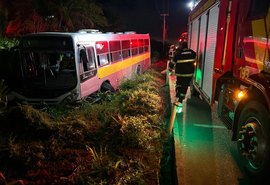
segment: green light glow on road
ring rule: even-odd
[[[198,67],[195,72],[195,78],[197,83],[200,84],[202,77],[202,73],[200,69]]]

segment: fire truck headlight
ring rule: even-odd
[[[242,90],[238,92],[237,95],[237,99],[240,100],[246,97],[247,95],[246,91]]]

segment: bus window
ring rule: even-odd
[[[144,47],[143,49],[144,44],[144,40],[143,39],[139,39],[141,40],[138,40],[138,46],[139,52],[140,54],[144,52]]]
[[[109,64],[109,55],[107,54],[101,54],[103,55],[98,55],[98,65],[100,66],[104,66]]]
[[[88,58],[89,62],[87,64],[87,69],[90,70],[96,69],[96,65],[95,60],[94,51],[93,47],[88,47],[87,50]]]
[[[62,57],[63,55],[59,53],[53,53],[49,55],[49,63],[51,72],[55,75],[52,76],[57,76],[57,75],[59,72],[60,68],[60,64],[61,62],[63,57]]]
[[[108,45],[107,41],[100,41],[96,42],[96,50],[97,54],[101,54],[108,53],[109,49],[108,51]]]
[[[144,51],[147,52],[149,51],[149,40],[148,39],[144,39]]]
[[[87,79],[92,77],[96,75],[96,70],[96,66],[94,58],[94,49],[92,47],[88,47],[87,50],[87,52],[85,48],[84,48],[80,50],[80,77],[81,81],[85,81]],[[95,72],[93,72],[94,70]]]
[[[130,57],[130,41],[128,40],[124,40],[120,43],[122,43],[122,55],[123,59]]]
[[[112,62],[114,62],[122,60],[121,52],[121,48],[120,41],[111,41],[109,42],[110,52]]]
[[[108,42],[106,41],[99,41],[97,42],[96,43],[96,51],[98,60],[98,64],[99,66],[103,66],[109,64],[109,60],[110,62],[109,57]]]
[[[138,44],[137,40],[131,40],[132,56],[134,56],[138,54]]]
[[[88,61],[85,49],[81,49],[80,52],[80,72],[81,74],[89,70],[87,70],[87,65]]]
[[[61,66],[62,70],[75,70],[75,63],[74,54],[70,52],[66,52],[68,53],[65,53],[62,59],[62,61]]]

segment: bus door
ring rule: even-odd
[[[79,67],[81,90],[81,96],[82,98],[87,96],[91,94],[99,89],[97,74],[97,68],[95,58],[94,48],[91,46],[83,46],[79,47]]]

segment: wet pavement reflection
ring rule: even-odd
[[[175,119],[173,131],[175,144],[175,153],[178,182],[179,185],[254,185],[254,184],[241,167],[239,158],[236,146],[236,142],[231,141],[231,131],[226,128],[218,118],[216,112],[216,103],[211,107],[204,101],[197,97],[190,97],[190,95],[184,100],[182,113],[178,113]]]

